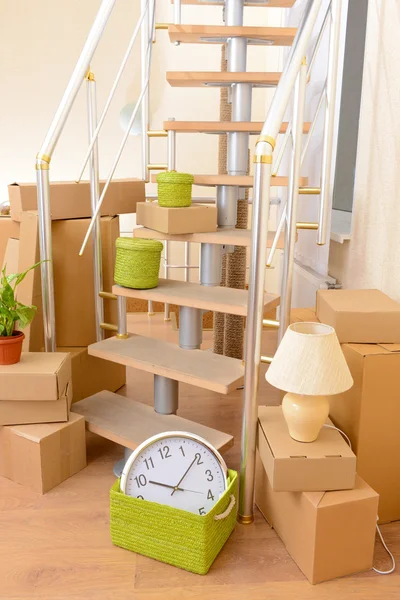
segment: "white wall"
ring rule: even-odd
[[[369,6],[363,86],[354,196],[352,240],[343,244],[331,243],[329,270],[331,275],[338,278],[346,288],[378,288],[400,301],[400,110],[400,68],[399,64],[400,42],[400,5],[398,0],[370,0]]]
[[[21,0],[0,0],[0,68],[3,92],[0,96],[0,202],[7,198],[7,184],[17,181],[35,181],[34,160],[77,60],[101,0],[42,0],[38,3]],[[165,81],[165,70],[220,70],[220,45],[182,45],[177,47],[169,43],[167,31],[159,31],[154,49],[154,59],[151,83],[151,127],[158,130],[169,116],[184,120],[217,120],[219,112],[219,89],[187,89],[171,88]],[[99,110],[103,105],[139,15],[139,1],[118,0],[104,37],[100,44],[92,65],[97,80]],[[86,99],[82,88],[52,161],[51,176],[54,180],[75,180],[87,146]],[[100,138],[101,176],[106,177],[123,134],[119,124],[119,112],[124,105],[136,99],[140,91],[139,48],[138,43],[117,94]],[[195,173],[217,173],[217,135],[178,135],[177,148],[177,166],[179,170]],[[248,57],[248,71],[278,70],[279,48],[250,47]],[[140,138],[131,137],[116,174],[120,177],[140,176]],[[222,24],[222,9],[218,7],[196,7],[184,6],[183,23]],[[281,9],[247,8],[245,12],[245,24],[281,25]],[[271,91],[254,90],[253,120],[264,120]],[[156,139],[151,142],[151,157],[153,162],[166,162],[166,139]],[[172,19],[172,5],[166,0],[157,8],[157,21],[166,22]],[[123,233],[131,234],[135,219],[124,216],[121,220]],[[214,195],[213,188],[198,188],[193,191],[198,195]],[[182,250],[174,249],[174,257],[182,263]],[[148,184],[147,193],[155,192],[155,185]]]

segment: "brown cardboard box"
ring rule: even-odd
[[[400,519],[400,479],[399,475],[400,455],[400,438],[399,434],[400,412],[400,344],[369,345],[365,344],[343,344],[342,348],[354,381],[353,387],[347,392],[330,398],[330,415],[335,424],[343,430],[350,437],[354,451],[357,456],[357,471],[362,478],[380,494],[379,511],[380,523]]]
[[[258,414],[258,450],[273,491],[322,491],[352,489],[355,483],[356,471],[356,458],[351,450],[339,432],[329,428],[322,428],[319,437],[315,442],[306,444],[296,441],[290,437],[281,406],[275,407],[260,406]]]
[[[66,394],[67,385],[71,383],[71,359],[69,354],[65,353],[22,353],[20,362],[12,365],[0,366],[0,400],[11,401],[51,401],[58,400]]]
[[[400,343],[400,304],[394,301],[381,291],[375,289],[363,290],[318,290],[316,314],[320,321],[335,328],[340,343]]]
[[[7,244],[1,268],[2,272],[5,267],[7,275],[18,273],[19,246],[19,239],[9,238]]]
[[[81,416],[71,412],[69,422],[60,424],[27,425],[7,427],[0,427],[0,475],[42,494],[47,492],[82,469],[86,467],[85,419]]]
[[[153,230],[165,233],[174,234],[180,234],[200,232],[209,232],[217,230],[217,210],[215,206],[207,205],[193,205],[189,207],[173,208],[160,207],[156,202],[137,203],[137,214],[136,219],[137,225],[142,225]]]
[[[10,217],[0,216],[0,265],[3,265],[7,245],[9,238],[19,239],[19,232],[20,228],[19,223],[14,222]]]
[[[315,308],[292,308],[290,314],[290,323],[303,322],[320,322],[316,315]]]
[[[59,400],[47,401],[34,400],[26,401],[0,401],[0,425],[17,425],[34,424],[49,423],[68,422],[72,400],[72,384],[68,383],[64,393]]]
[[[357,475],[355,488],[351,490],[324,492],[276,492],[272,490],[259,456],[257,456],[256,477],[256,503],[264,516],[280,537],[293,559],[311,583],[318,583],[369,569],[373,563],[378,494]]]
[[[76,402],[104,390],[115,392],[123,386],[126,382],[126,367],[122,365],[88,355],[87,348],[68,348],[58,348],[59,352],[71,352],[72,382],[73,395],[72,402]]]
[[[51,182],[50,192],[51,206],[51,215],[53,220],[91,217],[90,184],[84,181],[78,184],[74,182]],[[101,216],[111,216],[128,213],[136,213],[136,203],[145,201],[145,185],[142,180],[134,179],[116,180],[111,182],[101,208]],[[24,211],[37,211],[37,190],[36,183],[15,183],[8,186],[11,216],[14,221],[20,222]],[[105,182],[101,181],[100,190],[104,188]]]
[[[52,226],[55,304],[56,312],[56,337],[58,346],[87,346],[96,341],[95,328],[93,270],[93,246],[89,243],[83,256],[79,258],[79,250],[89,225],[89,219],[55,220]],[[33,304],[38,307],[37,314],[31,326],[25,329],[26,340],[23,348],[32,351],[40,351],[43,346],[43,326],[40,269],[34,269],[26,278],[18,291],[18,299],[25,304]],[[115,241],[119,236],[119,217],[101,217],[103,271],[103,289],[110,292],[114,281]],[[24,270],[39,260],[38,227],[37,212],[24,212],[21,223],[19,269]],[[104,300],[106,322],[117,323],[117,308],[115,300]]]

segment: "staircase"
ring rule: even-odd
[[[228,134],[228,174],[194,174],[194,185],[216,187],[218,231],[180,235],[168,235],[142,227],[133,231],[136,237],[164,240],[168,251],[168,241],[196,242],[201,244],[200,284],[161,279],[158,287],[150,290],[135,290],[114,286],[112,293],[99,290],[99,298],[112,298],[118,302],[118,325],[104,324],[104,328],[113,328],[118,335],[107,340],[99,333],[98,342],[89,347],[88,354],[154,374],[154,411],[134,401],[106,392],[74,404],[74,410],[85,416],[88,429],[133,449],[148,436],[167,429],[190,430],[203,436],[222,451],[233,444],[231,436],[184,420],[176,415],[179,403],[179,383],[185,383],[221,394],[228,394],[244,383],[244,402],[240,513],[243,523],[252,520],[258,375],[260,362],[272,360],[259,356],[263,313],[282,305],[280,322],[268,321],[283,334],[288,324],[294,249],[298,229],[320,229],[326,221],[326,200],[330,174],[326,168],[321,186],[321,218],[319,223],[296,223],[298,194],[319,194],[320,188],[308,188],[308,178],[300,175],[303,134],[312,134],[315,122],[304,122],[305,85],[309,72],[304,60],[322,0],[307,0],[300,28],[243,27],[243,8],[255,6],[290,8],[295,0],[274,0],[246,2],[242,0],[174,0],[174,24],[157,26],[155,20],[156,0],[142,0],[142,13],[132,38],[132,46],[140,27],[142,32],[142,91],[108,180],[112,179],[136,113],[142,105],[143,123],[143,180],[150,181],[150,172],[163,169],[176,170],[176,134]],[[232,121],[164,121],[162,132],[151,132],[148,121],[148,107],[152,41],[158,29],[167,29],[172,44],[227,44],[228,71],[166,72],[166,80],[173,88],[227,87],[231,89]],[[41,259],[51,259],[51,228],[49,224],[49,163],[58,138],[115,2],[104,0],[54,121],[37,159],[38,204],[41,215]],[[127,333],[126,298],[142,299],[180,306],[179,346],[165,341]],[[202,313],[207,310],[246,317],[245,361],[202,350]],[[92,223],[82,247],[82,252],[90,236],[99,244],[98,214],[108,186],[99,194],[98,179],[97,136],[107,111],[107,103],[98,125],[96,119],[94,78],[89,75],[87,80],[91,129],[91,143],[86,159],[90,166],[93,204]],[[234,246],[251,249],[249,291],[220,287],[222,254],[231,252]],[[246,72],[247,45],[292,46],[284,72]],[[337,65],[337,40],[339,0],[332,0],[331,52],[327,85],[327,133],[322,153],[327,161],[332,140],[335,69]],[[181,25],[181,4],[225,5],[225,25]],[[42,272],[46,350],[55,350],[51,263],[43,263]],[[277,248],[285,248],[285,271],[281,297],[264,292],[265,268]],[[288,187],[288,198],[278,230],[268,233],[269,191],[271,186]],[[258,87],[277,88],[265,123],[251,121],[252,90]],[[253,213],[251,230],[235,229],[237,204],[247,188],[253,188]],[[168,137],[167,165],[151,165],[148,141],[153,137]],[[278,174],[279,165],[291,135],[293,146],[289,176]],[[259,135],[256,148],[254,176],[248,174],[249,135]],[[289,123],[283,121],[289,99],[295,87],[293,117]],[[278,134],[284,134],[274,165],[273,153]],[[95,255],[95,277],[100,277]],[[313,53],[320,47],[318,39]]]

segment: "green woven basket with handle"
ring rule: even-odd
[[[236,522],[236,509],[238,486],[237,471],[228,470],[228,488],[208,514],[203,516],[168,506],[128,496],[120,492],[120,480],[116,481],[110,492],[110,522],[112,543],[118,546],[195,573],[206,574],[232,532]]]
[[[125,287],[137,289],[148,289],[157,287],[163,244],[157,240],[153,240],[133,238],[118,238],[116,241],[116,259],[114,277],[115,282],[120,285]]]
[[[191,206],[192,200],[192,187],[194,179],[193,175],[171,171],[158,174],[156,179],[158,186],[158,206],[175,208]]]

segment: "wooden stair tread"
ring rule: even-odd
[[[201,87],[209,85],[219,87],[228,86],[235,83],[249,83],[259,87],[275,87],[279,82],[281,73],[277,72],[224,72],[206,71],[200,72],[188,71],[170,71],[166,73],[166,78],[169,84],[174,87]]]
[[[251,134],[260,134],[264,123],[262,122],[235,122],[227,121],[223,122],[217,121],[165,121],[163,125],[165,131],[174,131],[178,133],[207,133],[222,134],[232,132],[245,132]],[[285,122],[281,125],[279,133],[285,133],[289,123]],[[303,132],[308,133],[311,126],[311,122],[305,122]]]
[[[222,245],[233,245],[237,246],[250,247],[251,243],[251,230],[239,229],[221,229],[211,232],[184,234],[167,234],[143,227],[138,227],[133,230],[133,236],[139,238],[186,242],[205,243],[212,243]],[[267,246],[271,247],[276,232],[268,232],[268,239]],[[277,249],[283,249],[284,245],[284,234],[282,233],[279,238]]]
[[[258,7],[266,7],[291,8],[294,4],[296,0],[265,0],[255,1],[249,0],[244,2],[245,6]],[[225,4],[225,0],[181,0],[181,4],[192,5],[204,6],[205,5],[222,6]],[[171,0],[172,4],[174,3],[174,0]]]
[[[185,350],[171,343],[136,335],[129,335],[128,339],[119,339],[112,337],[88,346],[88,353],[93,356],[166,377],[223,394],[227,394],[243,383],[244,368],[240,360],[218,355],[211,352],[198,350]]]
[[[233,436],[174,415],[163,415],[156,413],[152,407],[123,396],[107,391],[103,391],[76,403],[72,407],[72,412],[82,415],[86,421],[86,429],[96,434],[133,450],[151,436],[168,431],[183,431],[199,435],[205,439],[221,452],[228,450],[233,444]]]
[[[286,46],[290,46],[293,42],[297,29],[290,27],[268,27],[246,26],[206,25],[177,25],[171,24],[168,28],[169,36],[171,42],[191,43],[225,43],[228,38],[236,37],[248,39],[250,44],[252,40],[259,40],[263,41],[269,45]]]
[[[174,304],[181,306],[213,311],[242,316],[247,316],[248,291],[244,290],[218,286],[213,287],[203,286],[197,283],[173,280],[160,278],[157,288],[141,290],[128,288],[117,285],[113,285],[113,293],[119,296],[153,301]],[[264,298],[264,307],[265,311],[269,311],[279,306],[279,295],[265,293]]]
[[[194,175],[194,185],[203,186],[216,186],[220,185],[235,186],[250,188],[253,187],[254,179],[252,175],[242,176],[220,175],[216,174],[217,175]],[[271,187],[288,187],[288,177],[282,176],[271,177]],[[308,177],[300,177],[300,187],[308,186]],[[158,175],[154,174],[151,177],[151,181],[155,183]]]

